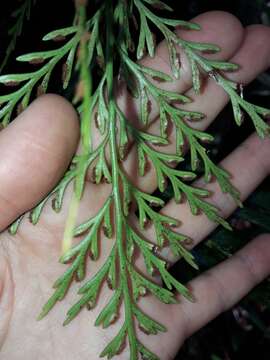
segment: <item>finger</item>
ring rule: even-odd
[[[259,74],[267,69],[270,65],[270,44],[268,40],[270,33],[270,28],[259,25],[249,27],[246,31],[245,39],[237,54],[231,59],[242,67],[239,71],[228,75],[232,80],[243,83],[247,83],[256,78]],[[214,120],[218,114],[228,102],[229,98],[222,88],[216,84],[214,80],[209,80],[202,95],[194,96],[191,94],[194,100],[191,104],[182,107],[185,109],[202,112],[206,115],[205,119],[197,123],[189,123],[190,126],[195,127],[201,130],[205,130]],[[150,167],[144,177],[140,177],[135,171],[137,162],[137,152],[135,146],[131,151],[124,165],[127,174],[132,174],[132,181],[143,190],[149,192],[154,191],[157,185],[155,171],[154,167]],[[170,146],[162,147],[161,151],[170,153],[175,152],[175,145],[176,141],[174,132],[169,136]],[[150,133],[159,133],[159,123],[153,123],[149,130]],[[260,52],[258,59],[250,55]]]
[[[233,63],[236,63],[240,65],[240,69],[238,71],[226,74],[226,77],[238,83],[247,84],[254,80],[260,73],[268,69],[270,65],[270,60],[269,56],[270,52],[270,46],[269,42],[270,32],[270,28],[262,25],[253,25],[246,28],[244,40],[242,45],[238,52],[229,60]],[[195,100],[191,103],[180,107],[188,111],[190,110],[202,112],[206,117],[201,121],[190,124],[191,126],[200,130],[206,129],[213,121],[229,101],[227,94],[223,90],[213,79],[209,79],[205,85],[203,93],[199,95],[195,95],[193,90],[190,90],[185,94]],[[261,55],[257,57],[253,55],[257,53]]]
[[[4,229],[21,214],[36,205],[56,184],[66,169],[76,148],[78,140],[79,129],[76,112],[68,102],[59,96],[55,95],[46,95],[39,98],[35,101],[12,123],[0,133],[0,207],[1,211],[0,224],[0,230]]]
[[[270,138],[262,140],[254,133],[232,153],[221,162],[221,166],[232,174],[232,183],[241,192],[241,200],[244,201],[256,188],[270,172]],[[186,202],[177,204],[172,200],[163,208],[162,213],[177,218],[181,221],[181,225],[176,230],[188,236],[193,240],[192,247],[199,243],[202,240],[212,231],[217,227],[217,224],[207,218],[205,214],[196,215],[196,217],[191,214],[189,206]],[[202,178],[194,183],[195,186],[208,189],[212,195],[208,200],[208,202],[215,205],[220,211],[220,215],[225,218],[227,217],[236,209],[237,205],[230,195],[222,193],[218,184],[214,182],[206,184]],[[162,255],[172,262],[175,262],[177,259],[171,255],[169,248],[165,248]],[[147,232],[147,235],[153,242],[155,238],[155,232],[153,227],[150,227]]]
[[[202,29],[199,32],[178,30],[179,35],[188,40],[201,41],[214,43],[218,43],[221,48],[221,53],[208,55],[217,59],[227,59],[235,53],[243,41],[244,33],[242,26],[237,18],[228,13],[217,11],[213,11],[198,16],[193,21],[201,25]],[[145,66],[151,66],[165,72],[170,72],[170,68],[166,43],[163,41],[158,47],[154,58],[147,57],[142,61]],[[183,92],[191,87],[191,78],[187,60],[182,59],[182,65],[181,76],[180,80],[168,84],[171,90]],[[119,105],[128,116],[129,120],[137,121],[133,111],[136,107],[133,97],[132,99],[126,90],[119,96]],[[123,166],[132,174],[137,166],[136,161],[136,152],[134,148]],[[93,147],[100,143],[100,132],[95,128],[93,132]],[[101,195],[110,193],[110,188],[103,185],[103,189],[98,193]],[[88,192],[94,193],[96,186],[89,183],[87,187]],[[157,109],[153,108],[151,113],[152,121],[157,115]],[[100,205],[99,200],[94,203]],[[149,175],[149,181],[153,178]],[[90,173],[89,178],[92,178]],[[104,197],[102,196],[101,202]],[[152,176],[155,174],[152,172]]]
[[[269,36],[269,29],[261,26],[253,26],[248,29],[243,45],[233,59],[241,65],[241,70],[237,73],[230,74],[236,81],[249,82],[261,72],[268,67],[269,61],[270,44],[264,40]],[[202,122],[201,130],[208,126],[217,114],[228,101],[227,97],[223,90],[218,87],[212,80],[206,85],[212,87],[208,89],[203,94],[195,98],[193,104],[196,110],[200,111],[204,105],[203,112],[207,114],[205,122]],[[127,174],[132,174],[132,182],[138,186],[142,190],[151,192],[155,190],[156,186],[155,170],[151,167],[144,177],[140,177],[137,172],[137,152],[134,146],[123,165]],[[87,211],[91,210],[91,214],[95,214],[101,204],[111,191],[109,186],[103,185],[99,185],[98,190],[95,184],[87,183],[83,202],[87,204],[91,204],[91,209],[87,205],[81,209],[78,219],[84,219],[84,215]],[[190,234],[191,229],[190,224],[194,219],[190,214],[187,206],[185,211],[181,219],[188,218],[188,227],[179,229],[184,233]],[[261,45],[260,41],[266,42],[258,62],[249,54],[257,50],[257,44]],[[99,195],[101,201],[92,201],[92,195],[98,191]],[[168,146],[168,151],[173,151],[176,142],[171,137],[171,145]],[[156,133],[158,125],[155,124],[151,126],[150,132]],[[194,228],[192,235],[197,242],[197,228]],[[171,205],[164,210],[174,214],[175,209],[169,210]],[[208,100],[203,96],[211,91]],[[59,216],[65,216],[64,210]],[[49,217],[49,222],[53,221],[53,217]],[[215,102],[211,101],[215,95]],[[152,232],[149,236],[154,238]],[[167,151],[165,147],[161,151]],[[218,108],[214,107],[217,102]],[[202,224],[205,219],[200,224]],[[175,213],[179,214],[180,212]]]
[[[185,328],[185,337],[188,337],[223,312],[230,308],[239,301],[254,287],[258,284],[270,274],[270,234],[259,236],[227,260],[218,265],[197,278],[190,283],[190,287],[196,299],[196,303],[191,303],[186,300],[181,301],[180,305],[173,308],[172,319],[175,319],[174,324],[174,328],[176,335],[179,328],[176,320],[181,318],[181,330]]]
[[[208,55],[217,59],[227,59],[233,55],[241,45],[244,35],[244,31],[238,19],[232,15],[228,13],[217,11],[213,11],[198,16],[193,21],[201,25],[202,29],[199,31],[178,31],[179,35],[188,40],[201,41],[214,43],[218,43],[221,48],[221,52],[217,54]],[[146,57],[143,61],[144,66],[152,66],[161,71],[170,72],[168,53],[164,40],[157,49],[155,58]],[[191,77],[189,72],[188,63],[183,58],[181,76],[180,80],[168,84],[172,90],[182,92],[191,87]],[[135,119],[133,111],[134,109],[134,99],[129,96],[127,91],[122,94],[119,99],[119,105],[128,116],[129,120]],[[124,165],[127,170],[132,174],[137,167],[136,160],[136,152],[134,147]],[[91,202],[94,207],[98,207],[103,200],[110,191],[110,187],[104,185],[101,190],[99,189],[100,201]],[[93,147],[100,143],[100,132],[95,128],[93,132]],[[88,183],[86,187],[88,193],[96,193],[96,185]],[[153,108],[151,113],[152,119],[157,115],[157,110]],[[148,185],[154,174],[153,171],[146,181]],[[89,198],[85,195],[85,201],[88,202]],[[91,209],[93,214],[96,209]],[[92,178],[90,173],[89,178]],[[134,179],[138,178],[135,175]]]
[[[229,13],[218,11],[212,11],[200,15],[191,20],[201,26],[201,31],[194,31],[176,30],[179,37],[189,41],[206,42],[216,44],[222,48],[220,52],[215,54],[207,55],[207,57],[226,60],[232,57],[240,47],[244,36],[244,31],[242,26],[238,19]],[[181,75],[179,79],[174,81],[161,84],[160,82],[156,85],[165,89],[182,93],[186,92],[192,85],[192,80],[190,64],[183,50],[179,48],[179,56],[181,60]],[[167,46],[165,40],[158,45],[154,58],[147,57],[140,62],[145,66],[150,67],[171,75],[171,70]],[[128,115],[129,120],[140,126],[138,122],[139,105],[138,101],[134,100],[128,92],[122,90],[118,103],[123,112]],[[151,111],[149,119],[151,121],[157,118],[159,108],[154,101],[151,107]]]

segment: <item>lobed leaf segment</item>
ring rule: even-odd
[[[11,15],[14,19],[15,17],[15,22],[12,26],[8,31],[8,35],[11,37],[8,47],[7,45],[5,56],[0,66],[0,72],[1,74],[3,70],[8,62],[9,58],[16,46],[17,40],[19,36],[21,36],[25,19],[29,21],[32,7],[36,2],[36,0],[25,0]]]
[[[28,104],[34,87],[38,87],[38,93],[46,92],[52,72],[58,62],[63,61],[63,89],[67,88],[72,74],[79,74],[79,81],[83,86],[83,94],[74,93],[74,99],[81,117],[82,154],[74,157],[71,167],[57,186],[30,214],[30,219],[33,224],[37,223],[46,202],[51,198],[53,209],[60,212],[67,185],[73,183],[77,200],[82,198],[87,173],[91,172],[93,182],[98,184],[105,180],[111,188],[111,192],[97,214],[75,228],[73,235],[82,237],[81,241],[68,250],[59,260],[69,266],[53,285],[55,291],[43,308],[39,318],[43,318],[57,302],[63,299],[74,280],[83,281],[86,277],[86,265],[89,260],[96,261],[100,255],[99,242],[106,237],[112,239],[111,252],[97,273],[83,284],[78,291],[79,299],[68,311],[64,325],[70,323],[84,307],[90,309],[95,306],[99,292],[106,282],[111,292],[111,298],[96,320],[95,325],[107,328],[117,320],[122,322],[119,332],[99,355],[109,359],[120,353],[127,341],[131,359],[158,359],[158,357],[145,347],[136,336],[136,327],[149,335],[167,330],[164,326],[141,310],[138,303],[140,297],[150,293],[166,304],[177,303],[175,292],[192,300],[189,290],[169,273],[167,263],[160,255],[161,249],[167,244],[176,258],[182,258],[195,268],[196,264],[192,255],[186,248],[188,238],[174,229],[180,223],[159,211],[164,205],[164,201],[158,197],[140,190],[125,171],[124,164],[131,146],[137,150],[137,169],[140,176],[146,176],[149,162],[155,170],[157,186],[161,192],[165,191],[167,182],[171,182],[175,202],[187,201],[193,216],[203,212],[213,221],[230,230],[229,224],[220,216],[218,209],[209,202],[210,192],[190,184],[195,178],[199,163],[203,168],[205,182],[215,178],[224,192],[228,193],[241,205],[239,193],[230,182],[230,174],[215,164],[209,157],[204,144],[213,141],[213,137],[206,132],[193,129],[192,122],[205,118],[202,113],[184,110],[180,105],[193,101],[184,95],[164,89],[160,84],[181,77],[181,61],[179,47],[186,55],[190,63],[194,92],[200,94],[203,77],[210,77],[226,91],[232,103],[236,124],[242,125],[244,111],[248,114],[261,138],[269,134],[269,127],[263,118],[269,116],[270,111],[247,102],[242,95],[241,86],[227,79],[223,72],[238,70],[238,65],[226,62],[209,60],[203,54],[220,50],[217,45],[187,41],[180,38],[173,30],[178,26],[195,31],[201,29],[197,24],[161,17],[157,9],[172,10],[164,1],[151,0],[108,1],[104,0],[92,17],[87,21],[86,5],[78,4],[73,26],[53,31],[42,39],[48,41],[60,38],[66,42],[57,49],[23,55],[16,60],[42,64],[35,72],[0,76],[0,84],[19,86],[16,90],[0,97],[1,104],[0,117],[4,126],[8,124],[15,106],[25,108]],[[167,45],[171,66],[171,74],[166,74],[135,61],[133,52],[138,60],[147,54],[154,58],[156,46],[152,27],[156,27],[163,35]],[[124,81],[138,107],[139,126],[135,126],[121,109],[113,85],[116,73],[120,84]],[[153,135],[147,129],[152,120],[151,109],[153,103],[157,106],[160,126],[160,135]],[[168,129],[169,123],[175,129],[176,147],[172,154],[155,147],[160,144],[165,148],[169,144]],[[188,150],[191,156],[191,171],[183,171],[178,165]],[[93,117],[100,134],[100,144],[95,147],[92,140]],[[150,222],[153,226],[156,237],[154,244],[146,237],[145,228]],[[134,261],[134,253],[139,253],[146,271],[139,270]],[[10,231],[15,234],[23,216],[10,226]],[[97,85],[93,86],[92,79],[94,71],[99,74]],[[123,320],[118,317],[121,306],[124,310]],[[153,277],[158,272],[161,282],[156,282]],[[133,36],[133,28],[137,29],[138,39]],[[136,208],[138,216],[133,215]]]

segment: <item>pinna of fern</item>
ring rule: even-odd
[[[78,291],[79,299],[68,311],[64,324],[70,323],[84,307],[90,309],[95,306],[100,289],[106,283],[112,291],[112,297],[97,317],[95,325],[106,328],[116,321],[122,321],[119,331],[99,356],[110,358],[117,356],[127,341],[131,359],[159,359],[138,340],[136,327],[149,335],[167,330],[164,326],[144,313],[138,305],[138,299],[148,292],[166,304],[177,303],[177,293],[192,301],[191,292],[170,274],[167,263],[160,254],[163,247],[168,245],[176,258],[180,257],[197,269],[193,256],[186,248],[187,236],[173,229],[180,224],[177,220],[162,213],[163,199],[138,188],[124,166],[132,148],[137,150],[137,172],[141,177],[146,176],[150,163],[155,172],[157,187],[163,193],[168,183],[172,186],[175,202],[187,201],[193,215],[204,213],[213,221],[229,229],[229,224],[221,217],[217,208],[208,202],[210,194],[207,190],[193,186],[190,182],[196,178],[199,162],[203,168],[205,182],[215,178],[224,192],[228,193],[241,205],[239,193],[230,182],[230,174],[215,164],[209,157],[204,143],[213,141],[212,135],[192,128],[192,122],[205,118],[203,113],[184,110],[180,105],[193,101],[186,96],[166,89],[161,84],[181,77],[181,59],[179,55],[179,46],[187,57],[191,68],[193,88],[196,94],[201,92],[203,78],[210,77],[228,94],[232,104],[236,123],[240,126],[246,112],[259,135],[263,137],[269,134],[269,126],[264,120],[270,111],[247,102],[239,89],[239,85],[226,78],[226,71],[237,71],[238,66],[232,63],[210,60],[204,54],[221,50],[216,45],[189,41],[180,38],[173,30],[176,26],[198,32],[201,28],[195,23],[161,17],[159,10],[172,11],[164,1],[153,0],[103,1],[97,6],[83,1],[76,1],[76,16],[73,24],[66,28],[55,30],[46,35],[42,40],[50,41],[60,37],[65,41],[56,49],[18,56],[17,60],[41,65],[33,72],[0,76],[0,84],[17,86],[14,91],[0,97],[1,108],[0,116],[3,126],[7,126],[16,108],[23,109],[29,104],[34,88],[39,93],[46,93],[55,65],[63,60],[63,89],[68,87],[72,76],[77,76],[83,94],[74,91],[74,103],[80,115],[81,127],[82,153],[75,156],[70,167],[61,181],[43,201],[30,212],[30,219],[33,224],[37,224],[45,204],[51,199],[54,210],[60,211],[67,186],[73,182],[75,196],[78,202],[83,195],[85,182],[90,172],[92,181],[98,184],[106,180],[111,190],[109,196],[96,214],[83,223],[76,226],[72,235],[83,237],[80,242],[67,250],[60,258],[60,262],[68,265],[65,271],[54,283],[54,293],[42,309],[39,319],[43,318],[57,303],[63,299],[74,280],[84,281]],[[143,65],[140,61],[146,54],[154,58],[156,47],[153,27],[163,35],[167,45],[172,74],[167,74]],[[139,126],[135,126],[120,106],[114,83],[117,76],[131,94],[138,109]],[[104,237],[111,238],[113,242],[110,253],[98,272],[87,280],[86,263],[100,258],[100,242]],[[152,120],[151,109],[154,102],[158,110],[160,134],[151,134],[148,129]],[[172,154],[165,150],[169,141],[168,126],[173,126],[176,138],[176,148]],[[191,171],[183,171],[180,166],[188,150],[191,160]],[[153,225],[156,237],[155,244],[148,239],[145,230],[149,223]],[[135,252],[139,253],[144,263],[145,270],[138,269],[134,261]],[[95,146],[92,130],[94,126],[98,129],[100,142]],[[10,228],[11,233],[16,233],[22,216]],[[124,319],[119,318],[120,307],[124,308]],[[158,272],[161,282],[156,282],[153,277]],[[93,14],[88,20],[88,10]],[[132,216],[135,208],[137,216]]]

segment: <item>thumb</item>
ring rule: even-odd
[[[72,106],[63,98],[57,95],[50,94],[39,97],[6,128],[0,132],[0,230],[3,230],[20,215],[34,206],[56,185],[66,169],[76,149],[79,137],[79,125],[76,113]]]

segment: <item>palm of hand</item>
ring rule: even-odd
[[[99,297],[98,305],[90,312],[84,309],[76,319],[67,327],[61,327],[66,312],[74,302],[76,286],[72,287],[67,297],[44,320],[39,322],[35,319],[51,292],[51,286],[56,278],[63,272],[63,266],[56,262],[59,256],[63,231],[72,189],[69,188],[61,213],[57,215],[46,205],[39,224],[34,227],[24,220],[16,236],[12,237],[6,232],[1,234],[0,269],[0,307],[1,311],[0,328],[1,359],[18,360],[24,356],[29,359],[96,359],[109,340],[118,331],[118,322],[106,331],[93,326],[96,317],[110,295],[110,291],[105,285]],[[0,169],[2,180],[0,207],[3,212],[1,227],[3,229],[20,214],[30,208],[48,192],[63,173],[76,147],[78,130],[73,109],[63,100],[52,95],[40,99],[21,115],[21,119],[2,132],[0,138],[1,154],[10,150],[19,155],[7,160]],[[139,335],[143,342],[163,359],[172,359],[185,338],[204,325],[219,313],[232,305],[269,273],[269,256],[267,252],[269,239],[265,236],[255,240],[235,256],[209,273],[194,280],[191,286],[198,303],[192,304],[182,299],[179,305],[164,306],[149,295],[140,302],[148,313],[168,328],[168,332],[155,336]],[[234,174],[234,182],[241,190],[244,198],[258,185],[268,173],[270,167],[267,155],[270,145],[268,140],[262,141],[253,136],[240,148],[224,161],[224,165]],[[218,13],[211,13],[200,16],[196,21],[209,25],[210,33],[205,30],[204,38],[211,42],[219,38],[220,25],[215,33],[211,29],[221,21],[227,27],[231,29],[224,40],[228,56],[238,56],[238,62],[246,63],[249,53],[254,52],[253,36],[269,37],[269,30],[256,27],[243,32],[236,20],[229,15]],[[171,203],[163,210],[176,218],[181,210],[182,232],[194,238],[195,244],[202,240],[215,226],[202,216],[195,218],[191,216],[185,203],[177,206]],[[89,217],[89,212],[94,214],[102,204],[107,193],[107,185],[100,186],[96,189],[94,184],[87,184],[79,215],[80,222]],[[253,65],[252,70],[242,71],[243,81],[249,81],[266,67],[270,48],[266,45],[262,55],[262,59],[248,60]],[[220,93],[220,105],[217,99],[217,108],[206,98],[206,106],[203,97],[198,96],[194,104],[208,115],[208,124],[224,104]],[[235,206],[227,196],[217,193],[212,201],[223,208],[224,215],[231,213]],[[107,254],[111,240],[104,239],[102,243],[102,253]],[[102,258],[95,264],[91,263],[89,273],[93,274],[103,260]],[[10,182],[8,169],[15,168],[17,172]],[[244,170],[238,166],[248,158],[248,168]],[[11,142],[13,130],[18,138],[21,132],[21,140]],[[119,356],[119,359],[128,359],[128,349]],[[240,39],[229,40],[232,33]],[[214,91],[214,85],[209,84],[209,91]],[[209,186],[217,190],[215,183]],[[28,171],[33,175],[30,179]],[[242,43],[242,48],[236,52]]]

